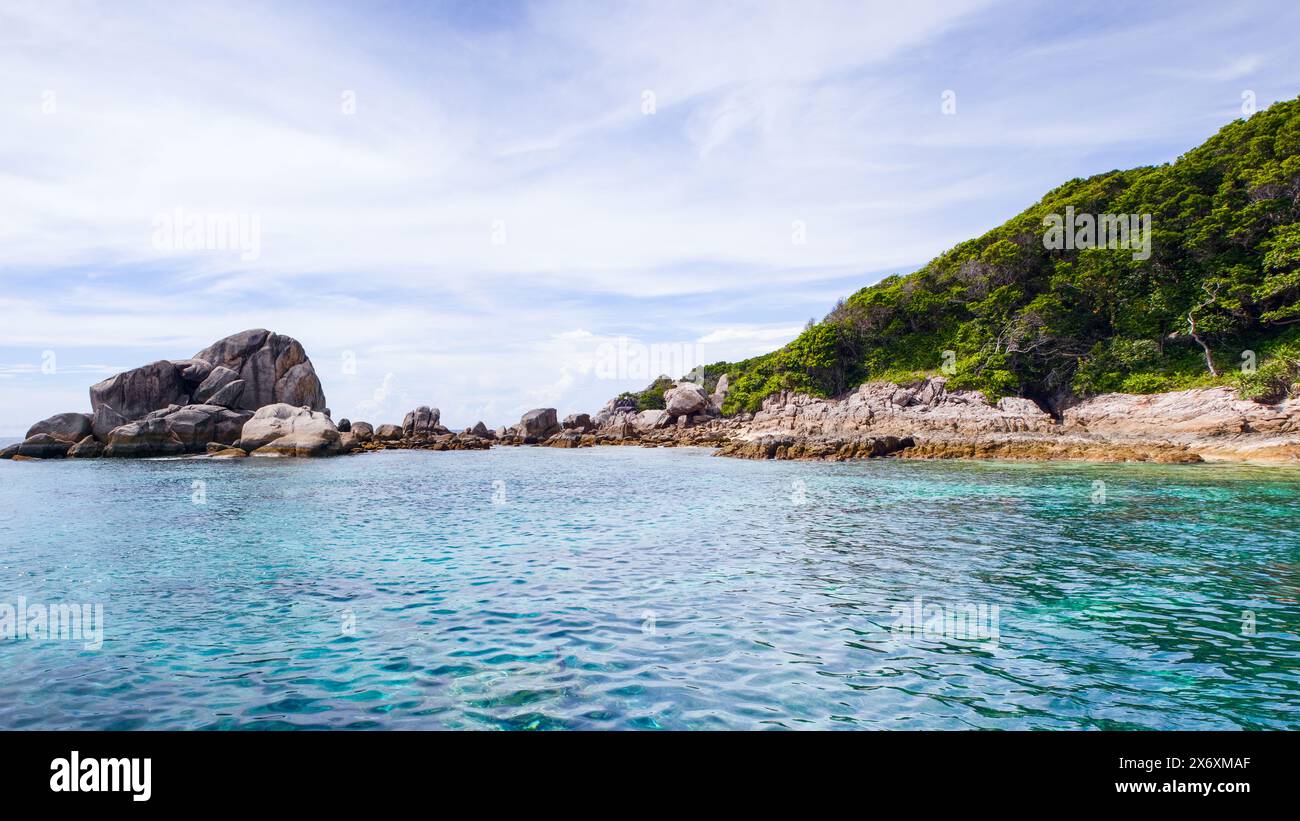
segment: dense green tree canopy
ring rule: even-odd
[[[1065,183],[1026,211],[979,238],[964,242],[908,276],[891,276],[850,296],[784,348],[753,359],[710,367],[730,375],[731,389],[724,411],[754,410],[770,393],[791,389],[831,397],[870,379],[906,380],[942,372],[950,375],[952,387],[984,390],[990,399],[1019,394],[1056,408],[1072,397],[1115,391],[1146,393],[1210,384],[1238,384],[1246,395],[1271,402],[1292,390],[1300,363],[1300,100],[1291,100],[1232,123],[1172,164],[1110,172]],[[1149,255],[1133,248],[1048,247],[1048,230],[1070,207],[1076,215],[1150,215]]]

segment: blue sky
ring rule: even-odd
[[[301,339],[316,365],[335,416],[394,422],[416,404],[438,405],[451,425],[510,423],[531,406],[595,412],[610,396],[645,384],[635,371],[596,367],[617,338],[710,362],[751,356],[778,347],[847,294],[887,274],[911,271],[958,241],[981,234],[1072,177],[1171,160],[1241,114],[1246,91],[1259,107],[1300,94],[1300,3],[865,3],[654,3],[74,4],[8,1],[0,12],[0,436],[20,436],[29,424],[54,412],[89,409],[86,387],[111,373],[161,358],[184,358],[229,332],[263,326]],[[186,215],[239,214],[259,224],[258,254],[217,248],[178,249],[158,243],[157,220],[180,209]],[[945,90],[955,93],[955,114],[940,109]]]

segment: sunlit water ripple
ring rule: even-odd
[[[326,460],[0,462],[0,602],[103,602],[106,622],[102,649],[71,641],[0,639],[0,728],[438,728],[575,729],[876,728],[1300,728],[1300,470],[1284,468],[952,462],[768,463],[713,458],[704,450],[498,448],[488,452],[391,452]],[[920,596],[926,605],[998,605],[997,641],[898,634],[894,609]],[[196,479],[205,483],[205,503],[195,503]],[[1254,635],[1243,628],[1246,610],[1254,614]]]

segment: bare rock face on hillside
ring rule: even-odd
[[[764,401],[748,426],[751,434],[798,434],[816,436],[855,436],[861,434],[905,436],[929,432],[941,434],[962,432],[967,433],[1052,432],[1056,426],[1052,417],[1029,400],[1012,398],[991,405],[981,392],[973,391],[947,391],[945,378],[935,377],[905,386],[884,382],[867,382],[843,399],[828,399],[787,392],[775,394]]]

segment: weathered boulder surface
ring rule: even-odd
[[[96,458],[101,456],[103,451],[104,444],[94,439],[93,435],[88,435],[71,447],[67,453],[67,458]]]
[[[190,400],[190,386],[182,376],[182,370],[170,361],[161,360],[115,375],[92,386],[90,392],[93,419],[92,424],[94,435],[104,441],[113,429],[129,421],[140,419],[150,412],[173,405],[187,405]]]
[[[485,438],[495,438],[494,432],[487,428],[488,427],[481,420],[468,430],[468,433],[477,436]]]
[[[374,438],[374,429],[369,423],[362,421],[350,422],[350,430],[362,443],[370,441]]]
[[[721,409],[726,396],[729,390],[729,382],[728,375],[724,373],[719,378],[715,386],[714,392],[709,399],[716,408]]]
[[[638,429],[646,430],[664,427],[668,424],[670,418],[668,412],[664,410],[653,409],[640,412],[634,416],[632,423]]]
[[[113,376],[90,387],[92,434],[105,443],[114,430],[130,422],[141,420],[150,413],[173,406],[202,405],[222,406],[237,410],[253,411],[265,405],[281,402],[323,410],[326,406],[320,382],[300,343],[291,338],[257,328],[227,337],[200,351],[193,359],[161,360]]]
[[[208,369],[208,374],[194,391],[192,396],[196,401],[203,402],[232,382],[239,381],[239,375],[237,371],[223,366],[215,366]]]
[[[557,418],[557,411],[553,408],[539,408],[528,411],[522,416],[519,424],[515,426],[517,435],[526,438],[543,439],[559,432],[561,428]]]
[[[440,425],[440,409],[421,406],[407,413],[404,418],[402,429],[404,437],[426,437],[439,435],[451,432]]]
[[[403,431],[402,427],[391,424],[382,424],[375,429],[373,439],[380,441],[396,441],[403,439]]]
[[[693,383],[685,382],[680,382],[664,393],[665,404],[667,412],[673,417],[690,416],[700,413],[707,409],[710,403],[708,396],[702,387]]]
[[[270,456],[322,456],[337,453],[340,448],[340,434],[328,415],[305,406],[295,407],[282,402],[260,408],[244,425],[237,446],[253,455]]]
[[[20,457],[30,459],[53,459],[64,458],[72,445],[68,442],[57,439],[47,433],[38,433],[21,442],[7,447],[0,454],[0,458],[10,459]]]
[[[576,431],[580,433],[586,433],[596,429],[589,414],[583,413],[567,415],[560,425],[566,431]]]
[[[262,329],[253,329],[229,336],[200,351],[194,358],[211,364],[214,372],[219,366],[233,371],[246,383],[235,407],[252,411],[271,404],[282,403],[297,407],[307,406],[314,411],[323,411],[327,407],[323,391],[313,367],[302,346],[297,340]]]
[[[945,377],[935,377],[907,385],[869,381],[842,399],[829,399],[788,392],[779,393],[767,398],[748,426],[748,439],[767,434],[831,435],[850,438],[860,434],[907,436],[926,433],[953,434],[1028,432],[1051,433],[1058,429],[1054,419],[1031,401],[1015,399],[992,405],[978,391],[947,391]]]
[[[29,439],[38,434],[47,434],[56,440],[75,443],[92,434],[91,415],[83,413],[60,413],[34,424],[27,432],[25,438]]]
[[[210,441],[230,445],[240,437],[243,425],[253,414],[248,411],[240,411],[216,405],[201,404],[181,406],[175,405],[149,413],[144,418],[122,425],[109,433],[102,455],[106,457],[151,457],[203,452]]]

